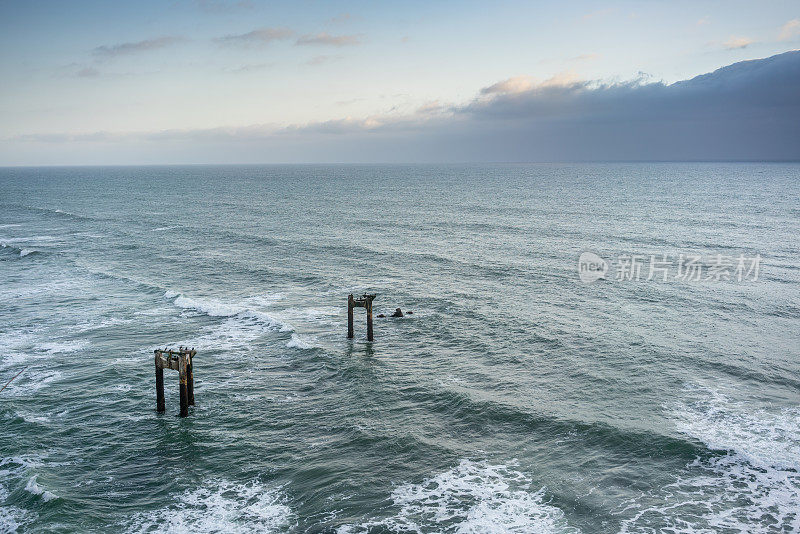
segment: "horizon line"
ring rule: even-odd
[[[686,160],[564,160],[542,161],[455,161],[433,162],[276,162],[210,163],[145,163],[141,164],[131,163],[85,164],[50,164],[0,165],[0,169],[49,168],[93,168],[114,167],[118,168],[131,167],[180,167],[263,166],[402,166],[449,165],[555,165],[578,164],[642,164],[646,163],[669,164],[698,163],[751,163],[774,164],[800,163],[800,159],[688,159]]]

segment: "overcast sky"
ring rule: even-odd
[[[504,161],[759,159],[800,159],[800,52],[800,10],[800,3],[793,1],[479,2],[358,2],[316,1],[274,2],[206,0],[114,2],[100,1],[0,1],[0,165],[307,162]]]

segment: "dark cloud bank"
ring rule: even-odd
[[[490,159],[531,160],[763,160],[800,160],[800,52],[789,52],[765,59],[741,62],[692,79],[669,85],[663,83],[598,85],[583,83],[533,89],[519,94],[503,95],[488,101],[477,101],[456,112],[469,120],[464,142]]]
[[[404,117],[378,117],[367,120],[343,120],[279,129],[256,125],[243,128],[105,135],[100,133],[80,137],[30,136],[15,142],[54,146],[86,143],[96,148],[95,152],[116,154],[118,163],[216,162],[435,162],[477,161],[800,160],[800,50],[758,60],[740,62],[695,78],[673,84],[632,82],[613,85],[584,82],[523,87],[514,92],[485,94],[462,106],[440,107]]]

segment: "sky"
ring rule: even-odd
[[[800,2],[792,1],[495,1],[489,2],[421,1],[387,2],[212,0],[69,1],[0,0],[0,165],[231,163],[665,160],[798,160],[800,151]]]

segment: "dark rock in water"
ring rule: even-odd
[[[408,311],[404,313],[407,315],[412,315],[413,313],[413,311]]]
[[[401,309],[402,308],[397,308],[393,314],[392,313],[391,317],[403,317],[404,314],[403,313]]]
[[[379,314],[375,317],[380,318],[384,318],[387,317],[383,314]]]

